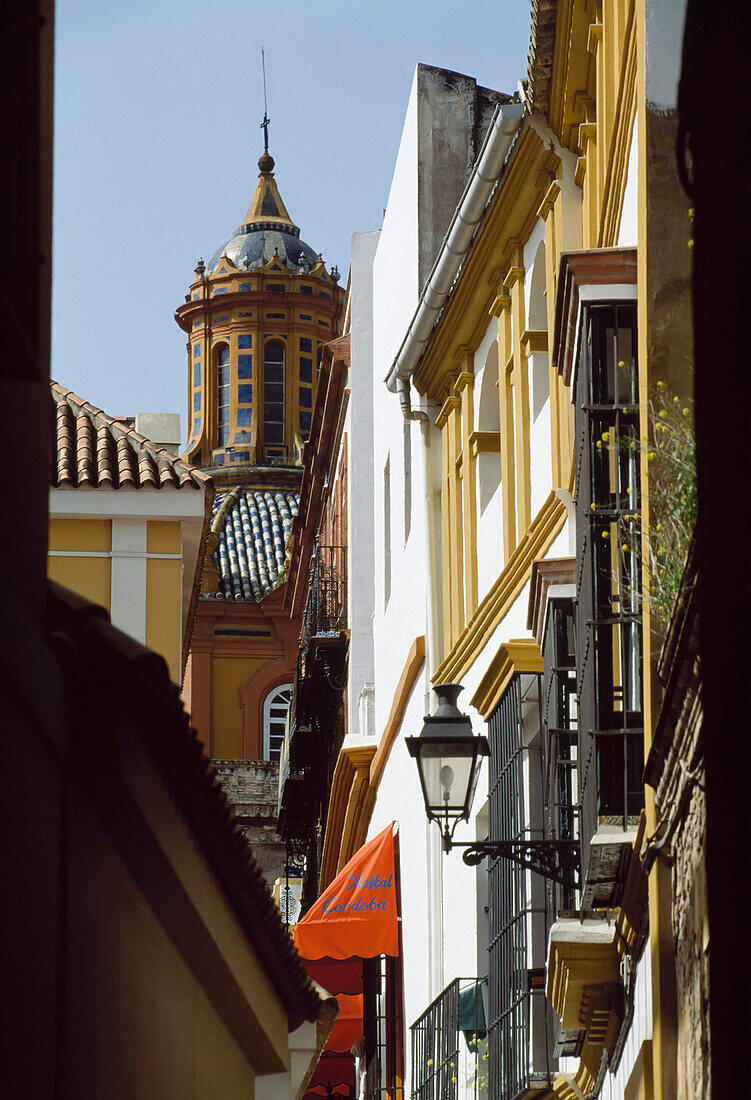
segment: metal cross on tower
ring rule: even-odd
[[[267,155],[269,151],[268,140],[268,128],[270,121],[267,112],[267,97],[264,48],[261,46],[264,95],[264,117],[260,127],[264,130],[264,151]]]

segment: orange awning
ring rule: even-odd
[[[317,960],[302,959],[310,977],[330,993],[338,997],[340,993],[351,995],[362,993],[363,987],[363,959],[358,957],[342,960],[325,957]]]
[[[294,942],[310,975],[338,999],[340,1011],[305,1096],[329,1095],[329,1088],[355,1088],[355,1064],[350,1049],[363,1034],[363,959],[375,958],[383,954],[395,957],[399,955],[399,888],[396,869],[395,842],[396,825],[392,823],[357,852],[293,930]]]
[[[336,1091],[346,1096],[348,1091],[351,1097],[356,1096],[356,1076],[354,1059],[351,1055],[337,1054],[333,1052],[328,1052],[323,1054],[306,1089],[305,1098],[312,1097],[329,1097]]]
[[[362,995],[349,996],[344,994],[338,994],[339,1013],[326,1043],[325,1050],[340,1053],[349,1053],[351,1048],[363,1035],[363,999]]]
[[[384,954],[396,957],[399,953],[398,918],[398,892],[396,879],[394,840],[395,824],[393,823],[358,851],[306,914],[295,926],[293,936],[297,949],[304,960],[370,958]]]

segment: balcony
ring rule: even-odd
[[[346,683],[347,630],[346,547],[317,545],[312,560],[295,673],[288,727],[280,763],[279,830],[286,840],[297,840],[305,846],[311,839],[321,807],[326,801],[335,759],[342,739],[341,709]]]
[[[456,978],[431,1004],[410,1028],[412,1060],[411,1100],[488,1100],[488,1061],[485,1010],[483,996],[484,978]]]

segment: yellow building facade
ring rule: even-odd
[[[105,608],[114,624],[138,641],[159,653],[166,660],[173,683],[182,683],[200,584],[213,490],[211,479],[137,433],[128,421],[116,420],[53,382],[52,397],[55,431],[51,477],[48,564],[48,577]]]
[[[543,895],[539,876],[519,882],[529,905],[551,915],[544,936],[531,931],[522,951],[553,1012],[529,1047],[551,1052],[532,1073],[522,1054],[515,1092],[507,1055],[528,1023],[504,1031],[516,1008],[510,1006],[490,1021],[494,1097],[522,1095],[521,1086],[569,1100],[600,1094],[663,1098],[676,1096],[679,1030],[668,862],[646,857],[660,835],[652,792],[644,786],[643,768],[654,739],[662,692],[649,607],[650,448],[656,440],[650,397],[659,382],[682,400],[692,389],[689,204],[675,172],[676,106],[683,3],[656,5],[644,0],[563,0],[533,9],[528,78],[520,85],[519,103],[501,107],[411,319],[395,340],[385,321],[386,280],[374,289],[375,347],[392,349],[393,362],[376,363],[401,403],[408,446],[386,427],[386,404],[374,450],[376,470],[384,470],[383,492],[376,482],[375,695],[384,694],[372,744],[346,742],[334,776],[326,865],[340,868],[374,822],[403,813],[386,787],[405,782],[398,750],[421,694],[423,665],[432,684],[464,684],[470,707],[495,731],[537,679],[540,739],[517,747],[540,754],[543,790],[517,791],[519,806],[538,798],[540,814],[516,822],[514,835],[575,844],[582,860],[577,889]],[[424,522],[427,616],[397,614],[388,607],[394,573],[415,569],[414,528]],[[490,974],[478,972],[499,990],[510,988],[519,973],[493,972],[493,952],[519,914],[512,907],[504,924],[489,904],[490,934],[477,911],[478,938],[489,936]],[[462,929],[449,900],[426,917],[444,971],[460,951],[444,945]],[[424,479],[425,517],[406,510],[404,546],[394,537],[392,496],[411,490],[415,467]],[[486,837],[496,790],[504,811],[518,800],[491,769],[490,798],[470,826]],[[470,886],[449,864],[440,873],[442,897]],[[389,244],[387,212],[373,267],[376,281]],[[521,1004],[534,987],[513,988]],[[399,644],[403,669],[391,655]]]
[[[529,79],[525,86],[528,119],[413,380],[418,393],[442,406],[437,421],[442,440],[441,532],[444,575],[442,659],[432,676],[434,684],[463,680],[532,577],[533,564],[545,557],[585,488],[579,483],[582,440],[575,436],[572,355],[585,298],[636,302],[638,385],[638,436],[653,440],[648,397],[659,380],[681,396],[691,392],[689,203],[678,182],[674,164],[676,109],[655,110],[646,92],[660,58],[649,40],[646,3],[637,0],[569,0],[534,13]],[[657,826],[652,793],[646,788],[642,814],[628,817],[629,855],[623,867],[619,901],[608,920],[593,910],[591,928],[554,926],[548,960],[547,993],[564,1026],[581,1034],[579,1069],[557,1075],[553,1092],[564,1100],[590,1095],[623,1042],[623,974],[648,920],[652,1030],[633,1068],[629,1096],[674,1097],[678,1027],[668,867],[652,860],[648,884],[640,859]],[[485,594],[478,599],[478,465],[488,455],[497,456],[502,512],[499,573]],[[659,709],[660,687],[655,670],[659,647],[650,630],[649,602],[642,602],[644,739],[642,760],[649,752]],[[649,474],[646,452],[641,457],[640,514],[596,533],[611,542],[613,576],[617,575],[624,536],[634,554],[649,518]],[[472,701],[487,718],[515,672],[530,670],[535,664],[497,661]],[[495,385],[484,376],[482,393],[474,388],[474,356],[490,315],[498,318]],[[540,476],[533,418],[536,385],[549,394],[549,474]],[[677,69],[681,4],[661,19],[672,25],[672,68]],[[606,431],[599,445],[608,454],[615,480],[619,443]],[[589,270],[571,274],[580,256],[592,260]],[[533,259],[528,245],[539,239]]]

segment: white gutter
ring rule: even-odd
[[[512,142],[525,111],[522,103],[511,103],[497,106],[479,155],[447,232],[399,351],[385,380],[390,392],[398,392],[405,416],[412,419],[409,400],[409,380],[415,372],[439,314],[445,303],[487,204],[489,198],[500,176]]]

